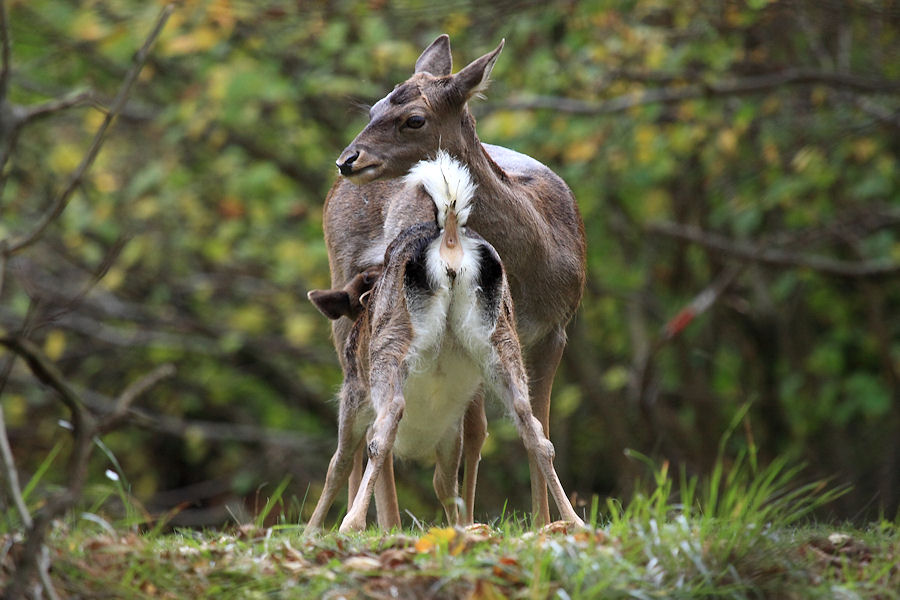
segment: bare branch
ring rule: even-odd
[[[36,571],[48,598],[58,598],[49,577],[49,557],[44,542],[50,525],[55,518],[70,508],[80,495],[85,481],[94,437],[100,432],[97,422],[78,394],[41,350],[23,335],[1,335],[0,344],[24,359],[34,376],[58,392],[71,414],[73,445],[69,458],[67,486],[45,503],[32,520],[19,493],[12,492],[26,528],[24,548],[11,581],[4,594],[12,598],[22,597]],[[174,5],[170,4],[161,11],[154,27],[137,53],[120,89],[80,164],[72,174],[67,184],[32,231],[12,240],[0,240],[0,286],[2,283],[7,259],[37,241],[50,224],[60,215],[99,153],[111,124],[122,109],[154,43],[174,10]],[[91,97],[83,93],[40,105],[22,113],[21,107],[10,107],[5,99],[9,77],[9,36],[5,3],[0,0],[0,93],[0,106],[3,110],[3,116],[12,118],[5,142],[0,170],[14,147],[18,131],[25,122],[86,101]],[[104,424],[109,426],[127,411],[131,402],[158,380],[170,373],[171,369],[162,367],[126,389],[116,403],[116,409]],[[0,444],[7,473],[14,474],[15,468],[4,425],[0,412]],[[10,488],[18,488],[18,483],[10,476]]]
[[[60,372],[35,344],[20,336],[0,337],[0,343],[25,360],[35,377],[57,391],[71,413],[73,447],[69,457],[67,486],[48,501],[37,514],[28,528],[23,551],[16,567],[16,573],[7,590],[8,597],[19,598],[36,569],[45,586],[50,583],[45,573],[49,567],[44,550],[44,542],[50,522],[71,506],[79,496],[84,484],[92,442],[97,430],[95,420],[78,395],[66,381]],[[49,596],[55,597],[55,591],[50,587],[45,590]]]
[[[80,91],[58,98],[32,106],[22,107],[17,107],[17,120],[16,125],[20,127],[30,122],[70,108],[87,105],[93,105],[99,109],[104,110],[97,101],[92,91]]]
[[[8,244],[7,240],[0,240],[0,297],[2,297],[3,288],[5,279],[8,256],[7,248]]]
[[[10,71],[10,62],[11,48],[8,19],[5,0],[0,0],[0,102],[6,101]]]
[[[116,400],[113,411],[104,417],[100,425],[101,433],[113,429],[125,419],[131,406],[136,399],[163,379],[173,376],[177,369],[171,364],[167,363],[159,366],[127,387]]]
[[[326,452],[332,440],[326,438],[299,434],[293,431],[276,429],[247,424],[182,418],[132,406],[126,410],[129,423],[142,429],[183,439],[198,437],[209,442],[231,442],[257,444],[264,446],[288,448],[303,453]],[[87,406],[97,414],[110,414],[115,411],[116,400],[91,390],[82,390],[81,394]]]
[[[848,278],[881,278],[900,275],[900,264],[878,261],[864,261],[856,262],[837,260],[819,256],[794,253],[779,249],[763,247],[746,242],[732,240],[720,235],[704,231],[696,227],[667,223],[652,223],[648,228],[649,232],[663,235],[686,242],[694,243],[736,258],[773,266],[806,268],[829,275]]]
[[[85,408],[80,397],[68,383],[58,369],[34,343],[19,335],[0,337],[0,344],[19,356],[24,360],[36,378],[58,392],[63,402],[72,413],[73,425],[76,429],[83,428],[86,423],[92,424],[93,419]]]
[[[14,254],[29,246],[38,240],[46,229],[65,209],[71,196],[94,161],[104,143],[107,131],[115,118],[123,108],[133,86],[147,58],[151,47],[161,32],[174,9],[174,5],[170,4],[163,8],[153,29],[135,56],[133,65],[129,71],[104,120],[96,133],[87,153],[71,176],[66,186],[53,202],[50,208],[31,232],[12,240],[7,250],[8,254]]]
[[[663,344],[676,336],[698,317],[704,313],[715,304],[722,294],[736,279],[744,269],[744,265],[730,267],[718,276],[714,281],[698,294],[673,317],[664,326],[654,347],[654,352]]]
[[[896,129],[900,130],[900,111],[893,112],[889,109],[867,98],[862,97],[855,99],[855,105],[863,112],[881,123]]]
[[[8,491],[19,514],[26,529],[31,528],[33,523],[31,516],[25,504],[22,494],[17,471],[7,433],[4,415],[0,406],[0,453],[2,457],[6,475],[5,479],[7,483]]]
[[[547,109],[565,113],[591,116],[624,112],[636,107],[654,104],[672,104],[699,98],[755,94],[790,85],[821,85],[863,93],[895,93],[900,91],[900,81],[869,79],[852,74],[798,69],[788,69],[779,72],[716,83],[697,83],[657,88],[623,95],[600,102],[595,102],[556,97],[541,97],[513,100],[485,107],[487,111],[500,109],[515,110],[533,110]]]

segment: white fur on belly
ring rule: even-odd
[[[449,435],[458,432],[461,420],[471,399],[481,382],[480,368],[461,349],[451,335],[443,340],[442,349],[428,369],[409,374],[404,387],[406,406],[399,424],[393,451],[399,458],[425,460],[432,459],[438,443]]]
[[[427,250],[428,275],[433,291],[432,295],[417,299],[417,309],[412,314],[413,338],[409,358],[410,369],[404,388],[406,407],[399,424],[394,450],[400,458],[432,459],[436,445],[450,435],[458,435],[461,420],[470,401],[482,380],[482,365],[490,359],[490,340],[496,323],[486,322],[479,302],[477,241],[463,235],[460,239],[463,250],[463,264],[451,279],[439,254],[439,237]]]

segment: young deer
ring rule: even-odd
[[[433,219],[433,208],[423,207],[398,179],[420,160],[434,156],[440,147],[466,165],[477,187],[475,202],[468,223],[496,248],[503,260],[516,310],[516,329],[523,349],[533,410],[547,435],[551,386],[566,341],[565,326],[580,303],[585,277],[585,245],[583,225],[570,190],[560,178],[538,161],[509,149],[481,143],[466,102],[486,89],[489,76],[504,43],[451,76],[450,39],[442,34],[418,58],[414,74],[371,108],[369,123],[343,152],[337,162],[341,175],[326,199],[323,222],[333,288],[342,288],[358,274],[382,264],[387,244],[409,225]],[[465,463],[465,508],[470,520],[474,503],[475,476],[486,431],[482,393],[478,390],[465,417],[463,452]],[[386,529],[400,524],[391,464],[387,461],[375,491],[379,523]],[[547,490],[539,463],[530,460],[532,503],[536,523],[549,522]],[[345,373],[348,367],[343,357],[353,323],[346,318],[333,321],[334,342]],[[357,452],[350,482],[351,501],[362,469],[362,453]]]
[[[366,435],[369,462],[339,530],[363,530],[374,485],[392,452],[402,458],[435,459],[434,489],[451,525],[459,522],[456,500],[463,417],[473,395],[482,382],[509,408],[531,461],[538,466],[564,519],[583,524],[568,501],[552,464],[553,448],[529,404],[527,379],[513,316],[513,302],[501,259],[491,245],[465,226],[473,208],[475,187],[465,166],[440,151],[435,160],[418,162],[405,180],[414,194],[431,196],[436,216],[401,231],[386,249],[383,269],[345,345],[345,378],[341,390],[338,447],[330,462],[325,487],[309,523],[310,531],[320,528],[333,499],[352,469],[352,455]]]

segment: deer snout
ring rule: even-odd
[[[358,185],[370,182],[383,174],[383,164],[378,155],[368,152],[365,148],[355,144],[352,144],[345,149],[336,162],[338,168],[341,175],[346,177],[352,182]]]
[[[345,176],[353,174],[353,164],[359,157],[361,152],[348,149],[342,154],[336,162],[336,164],[341,174]]]

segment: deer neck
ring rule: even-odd
[[[477,186],[477,199],[468,224],[500,251],[504,261],[516,262],[518,257],[525,259],[533,258],[546,237],[540,234],[547,227],[535,209],[528,191],[521,188],[490,156],[475,132],[475,119],[469,115],[463,119],[461,146],[458,150],[458,155],[468,167]]]

